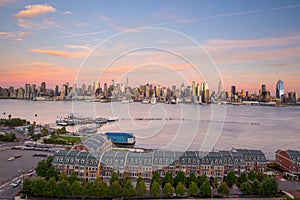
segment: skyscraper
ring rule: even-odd
[[[235,86],[231,86],[231,94],[234,95],[236,94],[236,87]]]
[[[278,99],[279,97],[281,102],[283,101],[284,91],[284,83],[283,81],[279,79],[276,85],[276,96]]]

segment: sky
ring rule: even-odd
[[[230,90],[231,85],[235,85],[238,90],[244,89],[250,92],[258,92],[262,84],[266,84],[271,93],[275,96],[275,84],[280,79],[284,81],[286,92],[295,91],[300,93],[300,2],[287,0],[255,0],[251,1],[241,0],[230,1],[174,0],[157,1],[149,0],[105,1],[99,0],[91,1],[64,1],[58,0],[40,1],[0,0],[0,87],[23,87],[27,83],[39,85],[44,80],[49,88],[66,83],[81,85],[99,81],[102,87],[105,82],[111,83],[112,78],[116,83],[124,83],[128,76],[130,86],[149,83],[169,86],[174,85],[178,87],[183,83],[190,86],[193,80],[197,83],[208,82],[211,89],[216,91],[219,80],[223,81],[225,89]]]

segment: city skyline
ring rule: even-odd
[[[34,83],[38,84],[44,81],[52,88],[56,84],[61,85],[68,82],[72,85],[76,80],[80,67],[84,60],[98,44],[119,33],[133,29],[147,27],[152,27],[177,31],[193,39],[206,51],[218,68],[226,89],[230,90],[231,86],[235,85],[237,89],[245,89],[252,93],[265,84],[270,92],[275,96],[277,79],[284,79],[285,91],[293,91],[300,93],[299,49],[300,39],[300,25],[298,21],[300,6],[293,1],[274,1],[266,3],[258,1],[237,3],[233,1],[217,4],[206,1],[168,1],[152,3],[151,1],[132,1],[128,3],[115,1],[106,2],[98,1],[91,1],[83,6],[79,3],[68,4],[60,1],[42,1],[38,3],[31,1],[21,2],[17,0],[10,1],[0,1],[1,18],[0,43],[1,57],[0,72],[0,87],[24,87],[25,83]],[[174,56],[164,52],[149,49],[130,53],[123,59],[116,63],[115,68],[110,68],[100,81],[109,83],[114,75],[120,83],[123,76],[128,74],[134,85],[145,84],[145,73],[149,81],[163,85],[178,85],[180,76],[174,79],[167,74],[172,71],[179,72],[190,84],[195,78],[194,74],[189,70],[193,67],[180,59],[174,60]],[[177,41],[175,35],[167,39],[162,33],[162,39],[156,42],[170,47],[175,46],[179,52],[184,51],[191,58],[197,57],[194,47]],[[104,56],[119,52],[123,52],[134,47],[124,40],[103,51]],[[95,69],[89,69],[93,73],[101,74],[104,70],[104,65],[98,64]],[[213,84],[209,83],[211,90],[217,91],[217,81]],[[200,72],[204,71],[202,67],[206,62],[195,65]],[[93,80],[87,73],[80,81]],[[199,82],[209,79],[209,73],[202,78],[198,77]],[[140,39],[145,40],[146,36],[142,34]]]
[[[280,78],[276,84],[276,93],[272,94],[266,84],[262,84],[258,91],[251,92],[242,88],[238,88],[233,84],[230,89],[225,89],[221,80],[219,80],[217,91],[211,90],[208,82],[201,82],[193,81],[189,83],[182,82],[181,85],[162,85],[149,82],[138,85],[130,85],[128,77],[126,77],[125,82],[121,83],[111,80],[111,83],[102,83],[95,81],[90,84],[85,84],[80,85],[75,83],[71,85],[71,84],[67,82],[60,87],[56,85],[52,88],[47,87],[47,83],[42,81],[40,85],[27,83],[26,82],[25,87],[14,88],[12,85],[5,89],[0,86],[0,98],[15,98],[20,99],[47,100],[87,100],[86,97],[90,97],[94,100],[108,99],[116,101],[128,100],[130,99],[136,101],[149,100],[154,98],[162,102],[170,102],[173,98],[173,102],[177,99],[182,102],[191,103],[216,103],[222,101],[239,103],[246,102],[262,102],[285,103],[290,103],[297,104],[300,100],[298,97],[298,93],[294,91],[286,91],[284,87],[284,82]]]

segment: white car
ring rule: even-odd
[[[21,180],[17,180],[16,182],[10,183],[11,186],[16,187],[21,183]]]

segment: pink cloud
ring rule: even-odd
[[[51,13],[56,12],[56,9],[50,5],[44,4],[46,5],[35,4],[37,5],[29,5],[25,6],[25,10],[22,10],[18,12],[19,13],[13,15],[14,17],[19,18],[25,19],[32,18],[41,17],[50,12]]]
[[[74,58],[82,58],[87,56],[87,53],[83,52],[73,52],[59,51],[55,50],[39,49],[32,49],[31,51],[33,52],[46,54],[48,55],[61,57]]]

